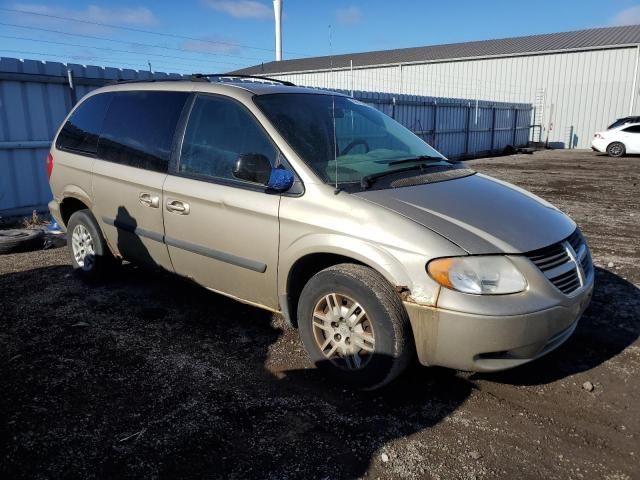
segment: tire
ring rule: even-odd
[[[621,157],[625,155],[626,151],[624,144],[620,142],[612,142],[612,143],[608,145],[606,151],[609,156],[614,157]]]
[[[408,316],[400,298],[391,285],[377,272],[367,267],[353,264],[339,264],[323,270],[312,277],[302,290],[298,305],[298,320],[301,339],[311,359],[316,366],[341,383],[359,389],[371,390],[381,387],[396,378],[407,367],[415,352]]]
[[[104,280],[116,262],[107,245],[94,217],[88,209],[84,209],[74,212],[67,223],[67,244],[74,272],[85,281],[92,283]]]
[[[40,249],[43,247],[44,241],[44,232],[41,230],[17,229],[11,229],[9,230],[0,230],[0,254],[5,254],[30,251]]]

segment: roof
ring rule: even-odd
[[[188,77],[169,80],[135,81],[125,81],[110,84],[92,92],[98,93],[114,91],[136,91],[147,90],[170,91],[185,91],[218,93],[222,93],[240,90],[248,92],[254,95],[262,95],[280,93],[327,94],[341,94],[325,90],[303,87],[293,86],[249,80],[213,82],[197,80]]]
[[[415,63],[475,58],[508,56],[530,54],[539,54],[556,51],[570,51],[603,48],[611,48],[640,44],[640,25],[602,28],[491,40],[377,51],[329,56],[302,58],[262,64],[235,71],[235,73],[261,75],[268,74],[345,68],[349,68],[352,60],[354,67],[408,63]]]

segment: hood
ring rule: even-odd
[[[524,253],[553,244],[569,236],[576,228],[575,223],[561,211],[542,199],[513,185],[480,174],[476,174],[459,179],[400,188],[359,192],[355,195],[396,212],[420,224],[441,235],[470,253],[475,254],[510,253]]]

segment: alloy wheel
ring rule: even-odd
[[[72,233],[72,249],[75,261],[83,270],[88,271],[93,267],[95,257],[94,244],[91,234],[87,228],[81,224],[77,224]]]
[[[371,360],[375,347],[375,336],[372,323],[363,307],[356,301],[348,296],[336,293],[330,293],[321,298],[315,305],[313,313],[313,335],[319,349],[330,362],[341,368],[349,370],[356,370],[364,367]]]

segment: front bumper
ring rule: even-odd
[[[484,372],[504,370],[529,362],[546,354],[558,347],[572,334],[576,327],[579,319],[590,302],[593,289],[593,278],[590,283],[584,286],[581,292],[560,305],[526,314],[493,316],[464,313],[433,307],[424,306],[405,301],[404,304],[411,322],[419,361],[424,365],[437,365],[462,370]]]
[[[591,147],[594,151],[602,153],[606,152],[607,143],[608,142],[603,139],[599,138],[594,138],[592,141]]]

